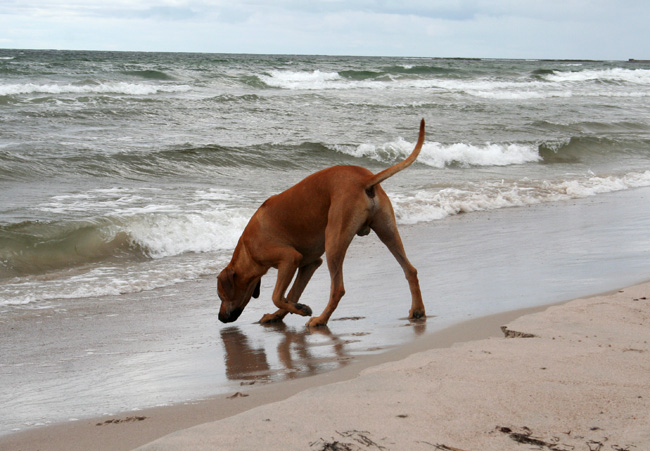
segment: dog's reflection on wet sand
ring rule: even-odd
[[[230,380],[238,380],[249,383],[279,381],[309,376],[343,367],[353,359],[351,345],[362,340],[363,336],[370,335],[370,332],[359,332],[340,334],[333,334],[328,326],[316,328],[291,327],[283,323],[264,325],[264,333],[261,338],[256,330],[255,339],[248,336],[242,326],[232,326],[219,329],[225,354],[226,377]],[[426,323],[419,321],[413,321],[409,324],[417,337],[425,332]],[[385,348],[366,346],[366,351],[373,352]],[[358,318],[340,318],[340,320],[353,320]],[[353,355],[359,355],[359,349],[355,349]],[[268,333],[268,339],[263,338]]]
[[[332,333],[328,327],[323,327],[316,329],[301,328],[295,329],[282,323],[265,326],[265,332],[279,335],[270,339],[267,343],[274,343],[279,341],[274,350],[264,344],[254,343],[239,326],[227,327],[220,330],[221,337],[225,352],[226,375],[229,380],[257,381],[275,381],[313,375],[324,371],[338,368],[345,365],[351,358],[346,352],[345,345],[349,342]],[[274,368],[266,353],[276,352],[280,366]],[[326,341],[309,339],[326,337]]]

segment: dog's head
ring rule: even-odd
[[[248,278],[240,274],[236,273],[232,267],[228,266],[218,275],[218,294],[221,301],[220,311],[218,316],[220,321],[226,323],[236,321],[252,297],[257,298],[260,293],[261,277]]]

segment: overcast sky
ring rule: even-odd
[[[226,53],[261,53],[505,58],[650,59],[650,1],[644,0],[266,0],[0,0],[0,48],[166,51]]]

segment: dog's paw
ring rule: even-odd
[[[317,327],[326,326],[327,322],[320,319],[320,317],[311,317],[306,324],[306,327],[310,328],[313,327]]]
[[[304,304],[296,303],[295,306],[301,316],[311,316],[312,314],[312,310],[309,306]]]
[[[278,315],[274,313],[272,314],[264,314],[262,318],[259,321],[260,324],[267,324],[278,323],[283,321],[283,316]]]
[[[424,309],[414,309],[416,310],[411,310],[409,313],[408,319],[426,319],[426,314]]]

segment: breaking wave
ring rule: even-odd
[[[536,162],[540,161],[541,157],[537,150],[537,146],[518,144],[495,144],[475,145],[463,143],[446,144],[434,143],[425,143],[417,161],[435,168],[442,168],[450,166],[468,167],[473,166],[503,166]],[[363,157],[391,164],[404,159],[412,152],[414,144],[401,139],[378,146],[370,144],[363,144],[357,147],[334,146],[336,151],[359,158]]]
[[[461,188],[452,188],[421,190],[411,195],[391,195],[398,223],[409,224],[438,220],[446,217],[468,212],[485,211],[513,207],[519,207],[544,203],[570,200],[630,189],[650,186],[650,170],[639,173],[630,173],[619,176],[587,176],[570,180],[549,181],[543,180],[530,180],[474,183]]]
[[[266,87],[292,90],[334,90],[411,88],[439,90],[482,98],[498,100],[531,100],[549,98],[590,97],[645,97],[649,95],[646,88],[650,83],[650,70],[616,68],[600,70],[562,71],[547,69],[540,69],[533,71],[532,76],[506,80],[494,77],[482,76],[469,77],[461,72],[432,66],[399,66],[376,70],[345,70],[338,72],[316,70],[310,71],[276,70],[254,77],[256,81]],[[614,85],[625,84],[625,89],[609,89]]]
[[[111,82],[105,83],[93,82],[84,84],[38,84],[34,83],[12,84],[6,84],[0,85],[0,96],[10,96],[30,94],[48,94],[52,95],[63,94],[117,94],[143,96],[161,93],[186,92],[192,88],[187,85],[175,85],[138,83],[118,82]]]
[[[24,275],[45,273],[49,271],[75,267],[97,262],[138,261],[171,257],[187,253],[200,253],[233,248],[251,213],[247,210],[229,209],[186,213],[176,212],[151,212],[118,217],[106,217],[93,221],[43,222],[33,221],[0,227],[0,280]]]
[[[576,83],[577,82],[597,81],[604,82],[622,82],[646,85],[650,84],[650,70],[640,69],[610,68],[612,69],[589,70],[589,69],[577,71],[553,71],[544,75],[544,79],[553,82],[563,83],[568,82]]]

